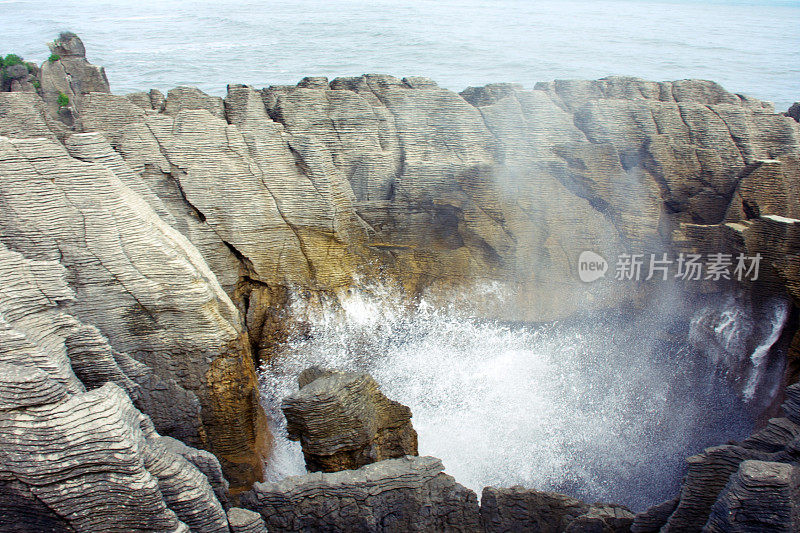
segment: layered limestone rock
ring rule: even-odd
[[[60,300],[69,300],[69,313],[92,328],[71,328],[45,332],[64,336],[62,366],[74,356],[73,368],[92,387],[109,380],[123,386],[164,432],[192,444],[205,446],[219,456],[232,480],[245,485],[260,477],[266,437],[247,338],[239,314],[194,246],[155,214],[143,198],[126,186],[108,165],[82,162],[69,156],[63,146],[46,139],[0,139],[0,203],[0,242],[32,259],[54,261],[66,267],[70,288],[62,281]],[[21,305],[19,295],[13,292],[8,297],[12,305]],[[57,299],[39,304],[46,309],[57,306]],[[70,321],[53,309],[54,320]],[[35,282],[22,280],[18,284],[30,283],[30,290],[37,291]],[[95,140],[76,138],[72,146]],[[11,281],[23,271],[13,271]]]
[[[411,412],[409,408],[385,397],[372,377],[367,374],[328,371],[312,368],[303,372],[299,379],[300,390],[283,400],[281,407],[286,418],[288,438],[301,441],[307,471],[335,472],[346,469],[355,469],[373,462],[410,455],[417,455],[417,435],[411,424]]]
[[[787,401],[783,405],[786,417],[771,419],[765,427],[740,443],[713,447],[688,459],[688,469],[677,501],[666,502],[636,516],[631,531],[637,533],[652,532],[733,531],[796,531],[800,500],[798,460],[800,448],[800,383],[789,387],[786,392]]]
[[[93,391],[69,395],[62,387],[62,397],[44,399],[44,390],[61,387],[36,368],[16,366],[15,374],[29,372],[29,381],[35,377],[39,380],[37,401],[22,408],[4,402],[0,414],[0,478],[18,496],[48,509],[60,518],[59,523],[71,531],[228,531],[227,519],[205,476],[187,462],[158,445],[152,424],[136,410],[123,390],[110,382]],[[3,495],[4,526],[13,531],[30,531],[24,510],[15,511]],[[6,391],[9,383],[4,380],[2,387]]]
[[[481,501],[481,519],[483,530],[487,532],[520,532],[555,533],[568,532],[572,533],[596,531],[606,533],[620,533],[629,531],[634,518],[634,514],[622,506],[605,504],[588,504],[582,501],[562,494],[537,491],[520,487],[502,488],[488,487],[483,490]]]
[[[174,418],[181,418],[181,395],[165,387],[169,394],[159,397],[153,385],[163,384],[148,367],[126,354],[114,351],[97,328],[83,323],[72,314],[75,295],[66,282],[67,271],[60,262],[28,258],[0,243],[0,489],[0,528],[4,531],[64,531],[87,532],[120,531],[198,532],[261,531],[258,520],[243,510],[232,512],[232,523],[226,513],[228,485],[217,457],[158,434],[151,419],[136,408],[161,402]],[[193,427],[202,429],[198,399],[192,394]]]
[[[648,291],[630,282],[583,284],[576,276],[576,260],[582,250],[593,249],[612,261],[621,252],[692,251],[761,254],[763,279],[745,287],[762,295],[785,294],[800,303],[797,189],[800,123],[759,101],[728,93],[712,82],[693,80],[658,83],[631,78],[542,83],[530,90],[506,83],[453,93],[424,78],[371,75],[339,79],[306,78],[297,85],[257,89],[232,84],[224,100],[187,88],[122,96],[110,94],[103,69],[88,64],[82,42],[73,34],[64,34],[51,47],[58,59],[41,66],[42,98],[30,92],[0,93],[0,243],[31,260],[61,263],[73,294],[62,305],[77,324],[66,336],[49,331],[45,337],[64,352],[44,363],[40,346],[16,325],[0,328],[17,355],[31,352],[36,367],[74,394],[116,383],[163,433],[214,452],[237,491],[258,479],[268,440],[257,398],[254,359],[267,360],[282,337],[282,311],[294,287],[325,295],[352,285],[358,276],[403,287],[411,297],[427,290],[433,298],[486,282],[499,282],[515,295],[500,308],[477,307],[475,315],[518,320],[560,318],[578,311],[636,303]],[[792,344],[789,380],[800,373],[800,336]],[[687,288],[690,292],[723,290],[707,283]],[[58,92],[71,99],[66,109],[58,105]]]
[[[263,520],[259,514],[245,509],[237,508],[231,508],[228,512],[228,517],[231,533],[268,533]]]
[[[80,38],[72,32],[64,32],[53,42],[48,44],[53,61],[49,60],[42,64],[40,76],[42,95],[49,113],[54,117],[58,117],[69,126],[80,128],[79,111],[83,98],[90,93],[110,93],[109,83],[103,68],[90,64],[86,58],[86,50]],[[61,95],[68,97],[68,105],[62,105],[58,100]]]
[[[723,532],[742,532],[756,529],[787,533],[800,530],[800,467],[790,464],[749,460],[742,463],[737,472],[730,480],[723,493],[715,504],[705,530],[710,533]]]
[[[522,306],[490,311],[514,318],[543,318],[568,315],[577,308],[618,302],[632,288],[611,284],[589,290],[575,276],[576,257],[583,249],[594,249],[611,258],[622,252],[660,250],[671,243],[673,228],[682,223],[709,225],[744,218],[733,213],[739,183],[762,161],[783,161],[799,155],[797,122],[773,112],[766,104],[727,93],[714,83],[697,81],[655,83],[631,78],[610,78],[594,82],[555,82],[527,90],[513,84],[471,88],[458,96],[421,77],[399,80],[385,75],[332,80],[316,79],[258,91],[242,85],[231,85],[222,110],[219,100],[187,88],[176,90],[164,105],[143,93],[130,98],[95,93],[85,100],[81,115],[85,131],[104,131],[135,175],[146,182],[172,213],[175,226],[196,244],[230,295],[259,304],[248,315],[248,328],[259,333],[264,324],[264,309],[275,303],[275,289],[294,284],[327,291],[350,284],[354,274],[372,272],[375,263],[410,291],[499,280],[513,285]],[[224,204],[208,204],[214,190],[225,190]]]
[[[474,532],[481,531],[477,499],[475,493],[456,483],[452,477],[444,473],[441,461],[431,457],[404,457],[367,465],[359,469],[330,473],[315,473],[304,476],[287,478],[277,483],[256,483],[252,491],[242,494],[242,506],[261,513],[270,532],[311,531],[388,532],[425,531],[453,531]]]

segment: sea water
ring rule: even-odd
[[[746,405],[753,386],[774,395],[781,374],[770,371],[764,355],[777,339],[786,318],[786,301],[769,301],[757,309],[736,298],[725,297],[683,317],[680,302],[661,298],[656,306],[638,313],[635,319],[593,312],[578,319],[540,324],[511,324],[466,317],[459,306],[430,306],[424,298],[410,305],[390,288],[375,286],[352,291],[331,302],[311,305],[299,294],[295,295],[289,313],[307,323],[261,371],[262,393],[277,443],[267,471],[271,480],[305,472],[299,444],[287,441],[280,400],[297,389],[297,375],[312,364],[341,370],[370,372],[388,397],[411,407],[421,454],[442,458],[447,472],[480,495],[483,486],[519,486],[563,492],[592,501],[614,501],[639,510],[676,496],[685,467],[685,458],[713,445],[744,438],[754,427]],[[717,347],[737,344],[726,352],[728,359],[718,357]],[[746,364],[751,371],[735,375]],[[738,341],[747,334],[751,342]]]
[[[729,90],[774,102],[781,111],[800,98],[800,3],[796,0],[753,1],[633,0],[379,0],[211,1],[147,0],[125,1],[75,0],[0,0],[0,53],[15,53],[40,62],[50,55],[44,44],[66,29],[76,32],[84,39],[90,61],[105,66],[113,92],[122,93],[157,88],[163,91],[179,85],[194,85],[211,94],[224,95],[228,83],[247,83],[258,87],[294,83],[305,76],[352,76],[367,73],[428,76],[452,91],[493,82],[518,82],[531,89],[536,82],[562,78],[593,79],[610,75],[630,75],[658,81],[693,78],[716,80]]]

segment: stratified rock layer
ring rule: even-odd
[[[502,488],[488,487],[483,490],[481,501],[481,520],[483,529],[488,533],[525,532],[536,533],[587,532],[620,533],[629,531],[634,518],[634,514],[622,506],[605,504],[588,504],[580,500],[561,494],[538,491],[521,487]]]
[[[417,455],[417,435],[412,426],[410,409],[385,397],[372,377],[367,374],[336,372],[320,372],[310,376],[308,369],[300,377],[301,389],[283,400],[282,409],[287,421],[288,438],[301,441],[307,469],[311,471],[333,472],[345,469],[355,469],[373,462],[410,455]]]
[[[126,389],[145,411],[150,411],[160,430],[196,445],[207,446],[221,458],[234,479],[247,484],[260,477],[263,449],[263,426],[247,339],[237,311],[194,246],[167,224],[107,166],[72,159],[62,146],[45,139],[0,139],[0,196],[4,205],[0,219],[0,241],[32,258],[57,261],[68,269],[75,298],[70,301],[70,313],[94,327],[73,328],[64,338],[66,352],[61,356],[90,388],[111,380]],[[96,140],[73,135],[70,146]],[[132,375],[127,377],[121,368],[127,366]],[[117,355],[115,349],[133,357]],[[231,379],[240,384],[230,388]]]
[[[800,531],[800,466],[790,464],[749,460],[743,462],[714,506],[705,530],[710,533],[723,532],[741,532],[758,530],[780,532],[786,533]]]
[[[258,480],[269,443],[256,388],[254,362],[271,357],[285,327],[280,314],[292,287],[328,295],[353,284],[357,275],[401,286],[410,294],[449,295],[452,290],[492,281],[511,288],[514,296],[498,309],[475,302],[476,313],[494,318],[547,320],[585,310],[636,303],[652,289],[632,283],[580,283],[574,270],[579,252],[592,249],[612,261],[621,253],[682,252],[761,254],[760,280],[738,285],[762,295],[785,294],[800,306],[800,245],[797,176],[800,171],[800,128],[795,113],[776,114],[769,104],[727,92],[712,82],[693,80],[657,83],[631,78],[540,83],[531,90],[502,83],[454,93],[425,78],[369,75],[331,80],[307,77],[297,85],[262,89],[232,84],[223,100],[189,87],[123,96],[111,94],[103,70],[88,63],[82,42],[73,34],[64,34],[51,45],[57,57],[41,66],[41,92],[0,93],[0,361],[10,386],[0,397],[13,412],[33,410],[116,388],[164,434],[213,452],[236,492]],[[668,513],[667,529],[701,527],[742,460],[775,462],[780,450],[762,448],[788,427],[782,422],[756,444],[715,448],[692,460],[679,502],[648,515],[650,520]],[[14,495],[13,509],[49,507],[25,485],[1,479]],[[214,469],[202,470],[207,458],[178,453],[208,478],[219,497],[226,488]],[[788,380],[800,376],[800,335],[790,344]],[[151,457],[151,465],[179,488],[188,481]],[[728,290],[731,284],[698,283],[686,288],[690,293]],[[166,511],[153,511],[166,529],[180,527]],[[43,524],[62,519],[42,513]]]
[[[456,483],[452,477],[444,474],[441,462],[433,457],[406,457],[387,460],[365,466],[357,470],[328,473],[317,473],[287,478],[277,483],[256,483],[252,491],[241,495],[242,505],[262,514],[270,532],[310,531],[387,532],[432,531],[452,531],[473,532],[481,530],[476,494]]]
[[[713,447],[688,459],[688,468],[677,502],[668,502],[638,515],[631,530],[635,533],[656,532],[682,532],[796,531],[800,522],[799,454],[800,444],[800,383],[789,387],[786,392],[787,401],[783,405],[786,417],[771,419],[764,428],[740,443]]]

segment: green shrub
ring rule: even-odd
[[[54,53],[49,56],[48,61],[51,63],[53,63],[59,60],[60,60],[61,57],[57,54],[54,54]]]
[[[62,92],[59,92],[57,99],[58,106],[62,108],[68,106],[70,101],[68,96]]]
[[[15,54],[7,54],[3,61],[3,66],[10,66],[23,63],[23,61],[21,57]]]
[[[37,79],[32,82],[32,84],[37,90],[40,89],[41,89],[41,82]]]

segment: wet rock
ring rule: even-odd
[[[518,531],[550,533],[563,532],[578,517],[588,512],[591,506],[583,501],[562,494],[542,492],[517,486],[509,488],[485,487],[481,499],[481,519],[484,530],[488,532],[503,532]]]
[[[645,511],[636,515],[631,526],[631,533],[659,533],[661,529],[667,522],[671,514],[674,512],[679,500],[677,497],[673,499],[651,507]]]
[[[518,486],[509,488],[484,487],[481,502],[481,518],[482,526],[486,532],[577,533],[590,532],[607,533],[628,532],[635,516],[626,507],[609,504],[590,504],[563,494],[544,492]]]
[[[587,512],[577,517],[566,528],[565,533],[627,533],[631,531],[631,526],[634,520],[634,514],[628,509],[620,505],[604,504],[594,504]]]
[[[300,390],[284,399],[281,406],[287,421],[288,438],[301,441],[307,469],[311,471],[335,472],[346,469],[356,469],[367,464],[387,459],[417,454],[417,435],[412,426],[410,409],[385,397],[372,377],[364,374],[312,370],[312,376],[307,372],[301,376],[301,383],[306,383]]]
[[[742,463],[713,506],[708,522],[703,531],[710,533],[726,533],[760,531],[789,532],[800,531],[800,467],[791,464],[750,460]]]
[[[800,410],[800,383],[786,388],[786,400],[782,407],[787,417],[771,419],[765,427],[740,443],[708,448],[702,453],[687,459],[688,467],[677,502],[668,502],[637,516],[632,531],[690,532],[712,527],[711,531],[750,531],[771,530],[772,525],[783,528],[793,525],[800,500],[800,493],[797,489],[797,459],[800,448],[800,428],[798,414]],[[760,512],[766,504],[768,511]]]
[[[256,483],[252,491],[242,494],[241,499],[243,507],[259,512],[264,519],[270,532],[308,531],[391,532],[422,531],[453,531],[474,532],[481,531],[476,494],[457,483],[452,477],[443,473],[441,461],[431,457],[403,457],[367,465],[359,469],[330,473],[316,473],[298,477],[289,477],[277,483]]]

